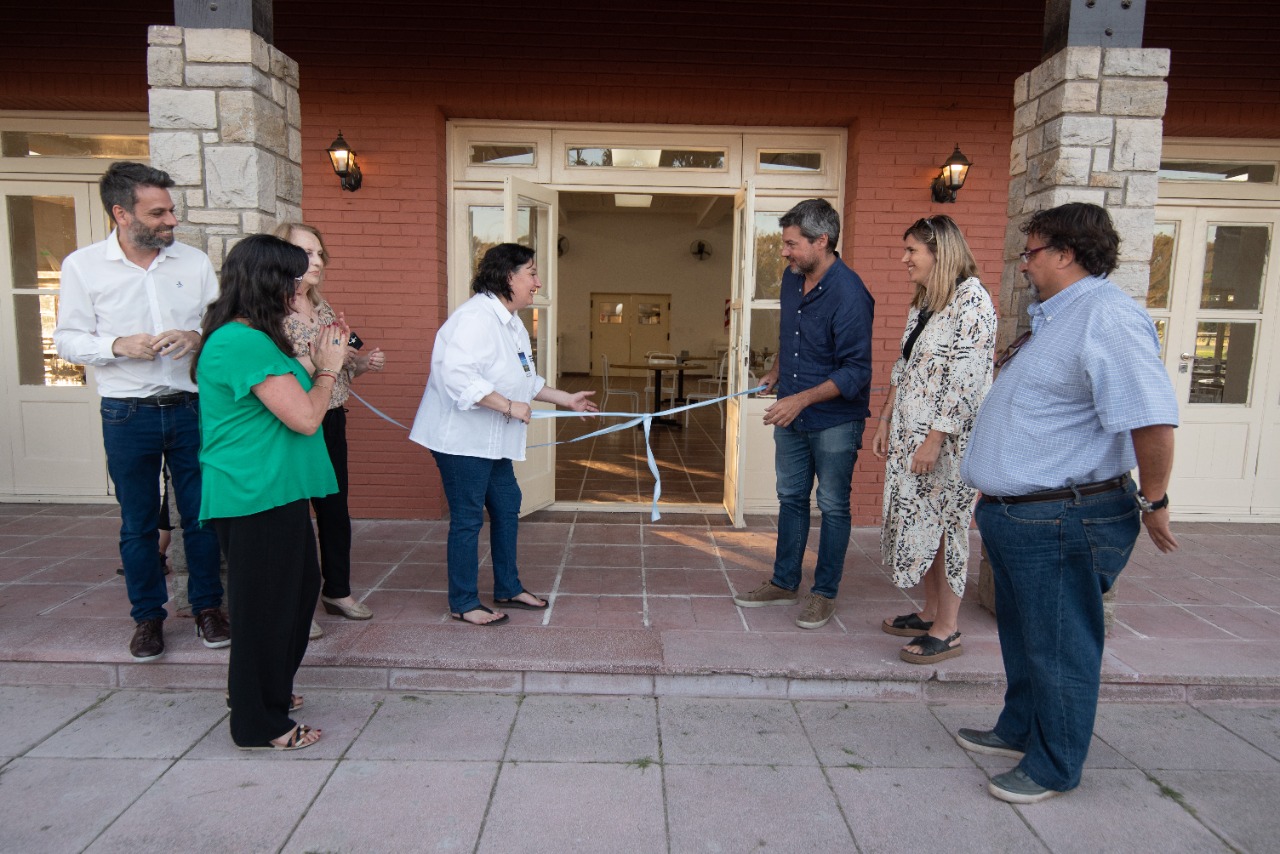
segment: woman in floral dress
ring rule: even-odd
[[[902,660],[912,663],[935,663],[961,654],[958,612],[965,586],[969,550],[968,534],[976,492],[961,481],[959,470],[976,413],[991,383],[997,318],[990,297],[979,280],[976,261],[961,231],[950,217],[940,215],[919,219],[904,234],[903,262],[916,289],[904,331],[902,351],[892,370],[890,394],[881,412],[872,451],[886,462],[881,543],[883,559],[892,569],[894,583],[904,589],[924,582],[925,605],[919,612],[884,620],[884,632],[914,639],[899,652]]]

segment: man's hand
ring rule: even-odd
[[[117,338],[112,344],[112,352],[115,356],[149,361],[153,361],[157,355],[154,345],[155,337],[145,333],[139,333],[134,335]]]
[[[787,427],[797,418],[807,405],[801,395],[792,395],[778,399],[765,410],[763,423],[767,426]]]
[[[1148,513],[1142,513],[1142,521],[1147,530],[1149,537],[1158,549],[1163,553],[1171,553],[1180,546],[1170,529],[1169,511],[1167,507]]]
[[[180,358],[198,349],[200,344],[200,334],[190,330],[180,330],[174,329],[162,333],[153,339],[152,344],[154,352],[158,355],[170,358]]]

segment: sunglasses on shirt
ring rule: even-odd
[[[1015,357],[1019,350],[1032,336],[1032,331],[1028,330],[1022,334],[1007,346],[996,360],[994,366],[997,369],[1001,368]]]

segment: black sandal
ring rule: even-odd
[[[500,625],[509,620],[509,615],[503,614],[499,618],[489,621],[481,623],[477,623],[466,619],[465,614],[478,610],[490,614],[494,614],[495,612],[481,604],[463,613],[450,613],[451,619],[470,625],[480,627],[486,627]]]
[[[495,598],[495,605],[505,608],[510,608],[535,611],[545,611],[549,606],[549,600],[531,593],[526,590],[521,593],[527,593],[542,602],[541,606],[527,603],[514,597],[507,599],[499,599]]]
[[[927,664],[944,660],[958,656],[963,652],[961,645],[954,642],[962,635],[958,630],[946,639],[940,639],[927,634],[922,635],[914,639],[908,646],[917,646],[921,648],[922,653],[911,653],[904,649],[900,650],[900,658],[906,662],[916,664]]]
[[[902,637],[914,637],[923,632],[927,632],[933,625],[933,621],[923,621],[917,613],[913,613],[896,617],[891,621],[884,621],[881,625],[882,631],[889,634]]]

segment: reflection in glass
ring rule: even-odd
[[[480,260],[488,250],[503,242],[504,226],[503,208],[490,206],[473,206],[468,209],[470,256],[468,282],[474,280]]]
[[[469,157],[471,165],[534,166],[536,161],[536,146],[523,144],[478,144],[469,146]]]
[[[14,303],[19,384],[31,386],[84,386],[86,382],[85,368],[61,359],[57,354],[52,340],[57,318],[58,297],[53,294],[14,294]]]
[[[749,382],[751,386],[756,385],[758,380],[768,372],[776,358],[777,349],[780,337],[779,309],[753,308],[751,315],[750,354],[750,373]]]
[[[569,147],[566,153],[567,166],[573,167],[638,169],[712,169],[721,170],[725,168],[726,150],[712,150],[641,148]]]
[[[820,172],[822,168],[822,153],[815,151],[760,151],[759,156],[759,166],[761,172]]]
[[[1276,163],[1226,163],[1222,162],[1162,161],[1159,166],[1158,179],[1168,181],[1201,181],[1274,184],[1276,180]]]
[[[128,160],[147,160],[149,156],[149,138],[147,134],[131,135],[107,135],[2,131],[0,135],[0,155],[7,157],[48,157],[93,158]]]
[[[613,303],[601,304],[597,317],[597,322],[603,324],[608,324],[619,325],[623,323],[624,307],[624,303]]]
[[[1258,310],[1261,306],[1262,287],[1265,277],[1270,238],[1270,227],[1263,225],[1210,225],[1207,230],[1207,240],[1200,308],[1227,310]]]
[[[538,371],[539,355],[542,351],[546,341],[541,337],[545,334],[545,324],[541,323],[541,308],[529,308],[519,311],[518,315],[529,334],[532,352],[529,356],[531,369],[536,375]]]
[[[1177,222],[1157,222],[1155,226],[1146,304],[1148,308],[1164,309],[1169,307],[1169,296],[1172,279],[1172,267],[1176,244]]]
[[[1166,329],[1168,321],[1163,318],[1153,318],[1153,322],[1156,330],[1159,342],[1159,350],[1161,359],[1163,359],[1166,351]]]
[[[780,288],[782,276],[788,265],[781,253],[782,247],[782,230],[779,222],[782,212],[755,212],[755,288],[754,299],[778,299],[780,295]]]
[[[1257,324],[1250,322],[1232,322],[1228,323],[1202,322],[1197,325],[1195,352],[1192,368],[1192,379],[1188,403],[1248,404]]]
[[[637,307],[637,325],[660,325],[662,320],[662,303],[650,303],[640,302]]]
[[[68,197],[14,196],[7,196],[7,210],[9,222],[10,264],[13,289],[57,289],[60,284],[60,268],[62,260],[77,248],[74,200]]]

